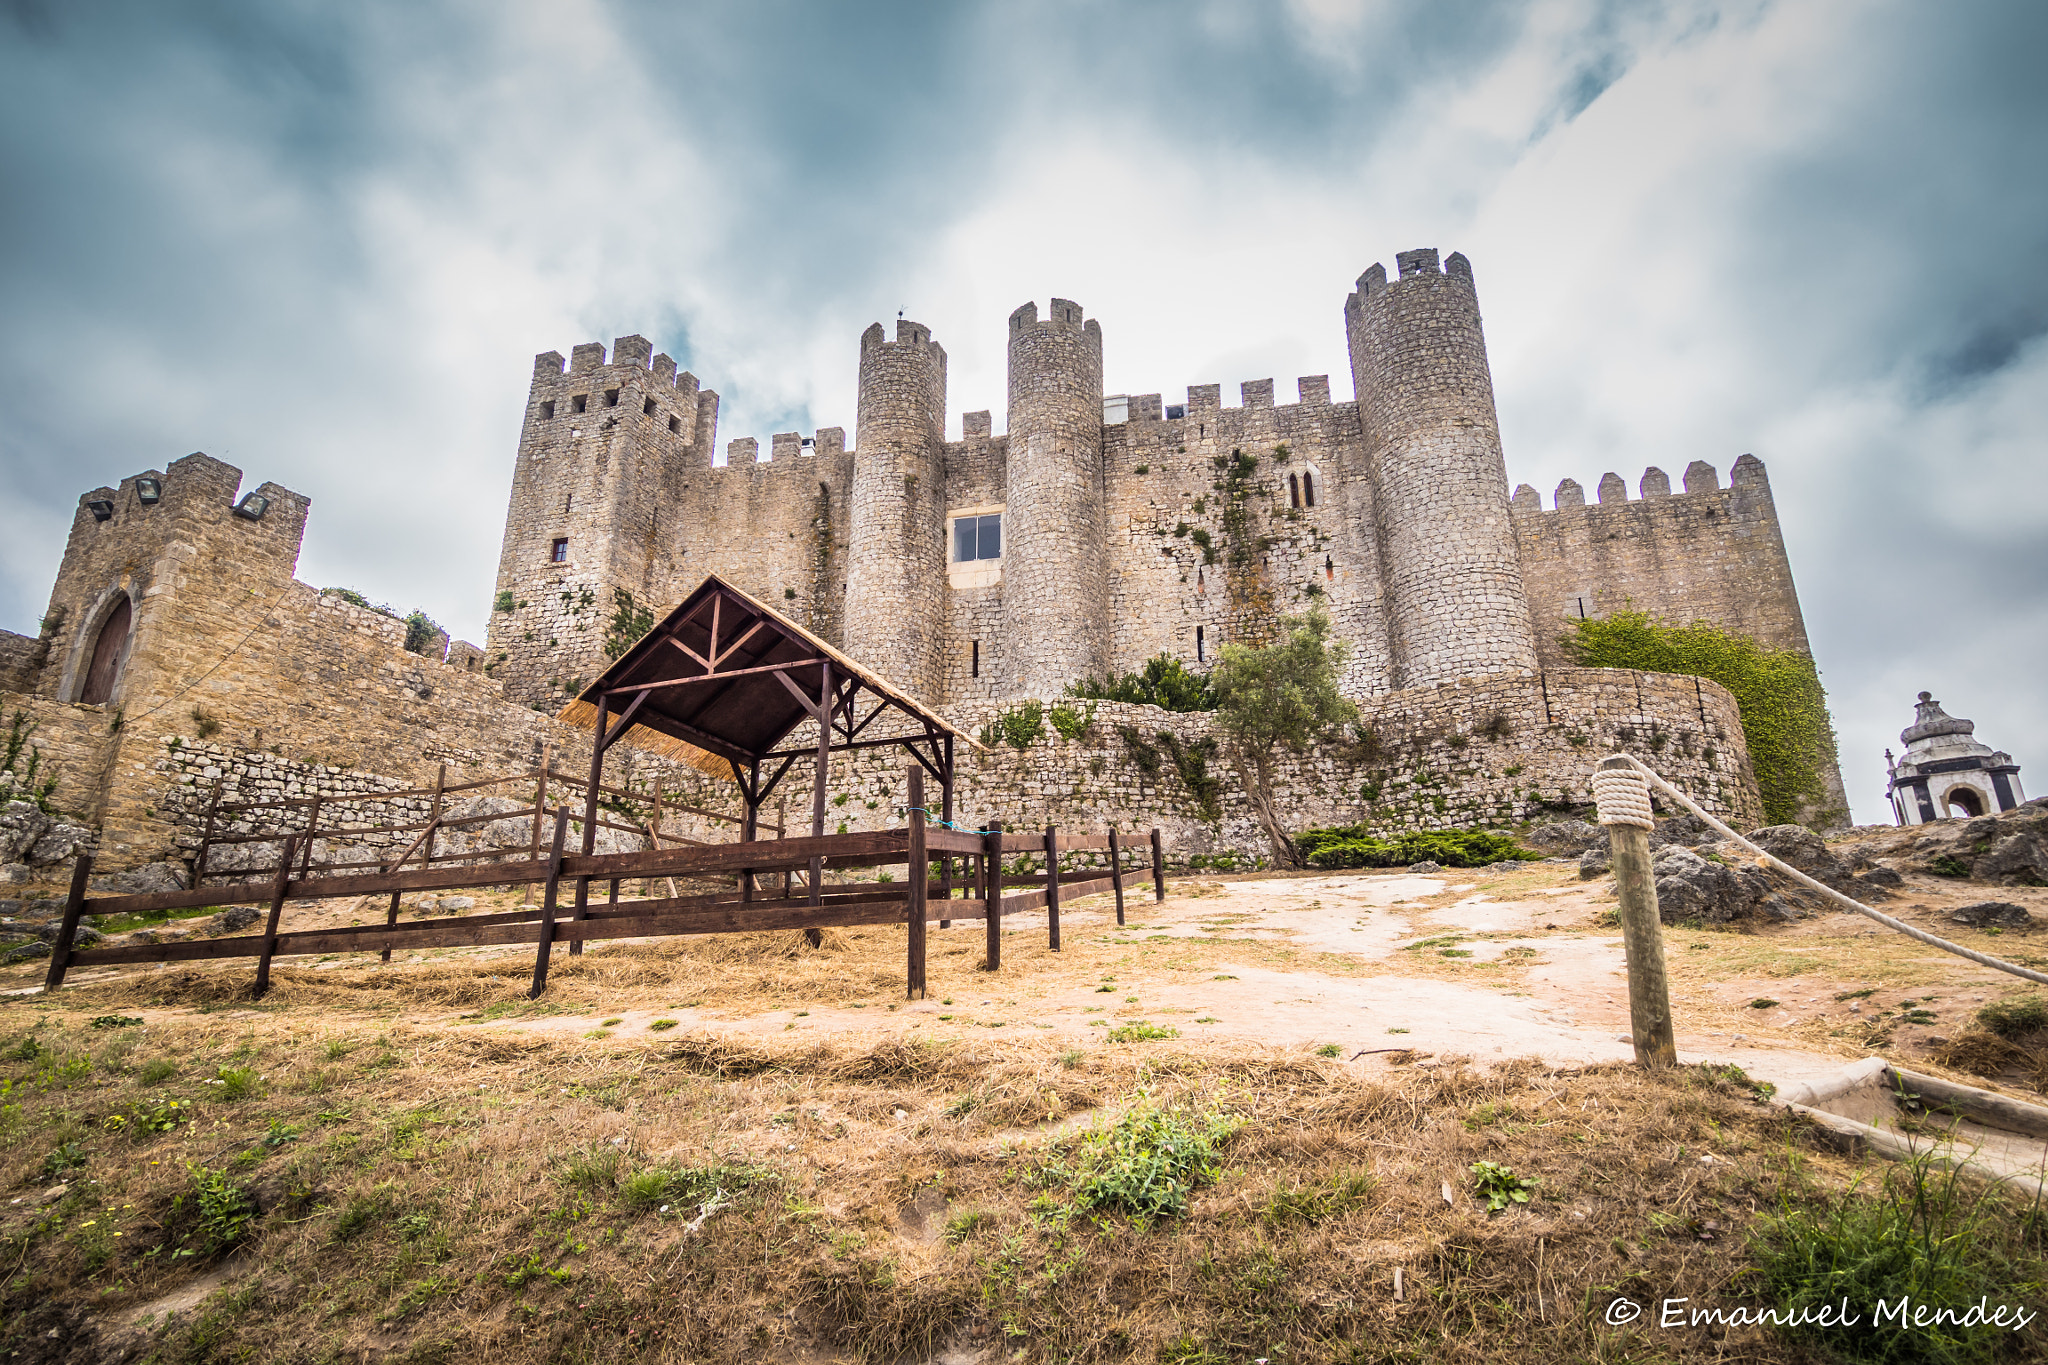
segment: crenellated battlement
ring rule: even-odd
[[[1224,407],[1221,384],[1190,385],[1186,390],[1185,402],[1168,411],[1159,393],[1127,395],[1127,421],[1182,421],[1195,414],[1257,410],[1285,411],[1299,409],[1326,408],[1332,406],[1329,375],[1300,376],[1296,381],[1297,397],[1293,403],[1276,403],[1276,381],[1271,378],[1241,381],[1239,385],[1239,406]]]
[[[655,354],[650,340],[635,334],[614,339],[609,354],[604,343],[592,342],[575,345],[567,362],[557,350],[540,353],[535,358],[533,376],[535,392],[567,383],[584,384],[600,371],[632,371],[643,387],[657,390],[674,388],[696,393],[701,383],[693,373],[678,370],[678,362],[665,353]]]
[[[726,444],[726,460],[714,469],[748,465],[784,463],[821,456],[838,456],[846,453],[845,429],[836,426],[819,429],[808,439],[797,432],[775,433],[769,438],[768,457],[762,459],[760,442],[754,437],[736,438]]]
[[[1673,495],[1669,475],[1655,465],[1647,468],[1638,483],[1638,498],[1630,499],[1626,482],[1613,472],[1604,473],[1597,486],[1598,505],[1605,507],[1670,499],[1677,500],[1740,490],[1759,490],[1768,497],[1768,477],[1765,465],[1752,454],[1744,454],[1734,463],[1726,490],[1721,485],[1716,467],[1699,459],[1688,464],[1683,477],[1683,493]],[[1551,512],[1586,508],[1585,488],[1569,477],[1560,482],[1552,496]],[[1527,483],[1518,485],[1511,500],[1511,509],[1519,515],[1545,512],[1541,494]]]
[[[942,346],[933,341],[930,328],[923,324],[899,318],[896,327],[896,336],[893,341],[887,339],[881,322],[873,323],[861,336],[861,350],[864,355],[875,348],[912,347],[927,349],[943,360],[945,353]]]
[[[1369,303],[1412,281],[1419,284],[1440,283],[1446,279],[1460,280],[1468,290],[1476,290],[1470,262],[1461,252],[1454,252],[1440,264],[1437,248],[1420,248],[1396,254],[1397,277],[1391,284],[1384,263],[1375,263],[1356,280],[1355,291],[1346,299],[1345,310],[1347,317],[1357,314]]]

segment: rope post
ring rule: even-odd
[[[1648,784],[1630,759],[1617,755],[1604,759],[1592,778],[1600,823],[1609,829],[1611,863],[1617,886],[1628,983],[1632,1037],[1637,1063],[1646,1068],[1664,1068],[1678,1065],[1661,933],[1661,924],[1649,846],[1649,833],[1654,827]]]

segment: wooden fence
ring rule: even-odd
[[[1132,853],[1148,858],[1155,899],[1165,898],[1161,832],[1152,829],[1148,846],[1132,849],[1115,829],[1102,836],[1041,832],[957,831],[913,820],[903,829],[587,855],[563,853],[570,811],[553,807],[551,844],[544,856],[515,858],[480,866],[399,868],[387,860],[372,865],[306,870],[297,845],[306,832],[286,834],[278,862],[268,869],[267,918],[260,935],[79,949],[72,942],[83,919],[215,905],[222,899],[220,887],[109,897],[87,896],[92,858],[79,858],[52,953],[45,989],[56,990],[71,967],[256,957],[255,994],[268,990],[271,962],[280,957],[401,950],[534,943],[533,997],[544,991],[553,945],[625,938],[889,924],[907,924],[907,990],[912,999],[924,994],[927,922],[985,921],[988,970],[1000,969],[1002,916],[1045,907],[1051,948],[1060,948],[1059,906],[1080,897],[1113,890],[1118,924],[1125,922],[1125,881]],[[395,910],[402,893],[522,885],[543,887],[540,903],[509,911],[398,924]],[[280,920],[285,902],[387,896],[393,909],[385,924],[281,933]],[[736,878],[732,892],[621,901],[621,882],[678,876]],[[904,867],[904,881],[794,887],[792,874],[808,871],[814,858],[825,869]],[[1106,867],[1061,872],[1061,853],[1105,854]],[[1042,855],[1044,872],[1005,871],[1004,856]],[[911,768],[909,808],[923,815],[922,770]],[[755,879],[762,874],[783,876],[779,893],[764,897]],[[605,885],[606,900],[592,904],[592,883]],[[565,881],[574,892],[569,906],[561,904]]]

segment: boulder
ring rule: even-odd
[[[1409,865],[1406,870],[1412,873],[1435,873],[1443,870],[1440,864],[1426,860]]]
[[[1973,863],[1972,872],[1976,877],[2009,885],[2048,885],[2048,822],[2038,822],[2031,828],[2022,828],[2006,834],[1993,845],[1987,854]]]
[[[1518,870],[1527,865],[1524,861],[1509,859],[1487,864],[1484,870],[1496,872],[1501,872]]]
[[[263,912],[253,906],[241,905],[228,907],[206,922],[206,932],[216,936],[235,932],[253,925],[263,917]]]
[[[11,862],[0,865],[0,884],[19,884],[33,880],[35,873],[26,862]]]
[[[1957,923],[1973,927],[2025,928],[2033,925],[2033,917],[2027,909],[2014,903],[1997,901],[1983,901],[1959,907],[1950,912],[1949,918]]]
[[[1756,830],[1747,836],[1750,841],[1787,864],[1830,887],[1847,892],[1853,890],[1853,879],[1849,869],[1812,830],[1800,825],[1778,825]]]
[[[15,800],[0,806],[0,863],[27,863],[30,851],[55,822],[31,802]]]
[[[73,948],[83,948],[96,945],[104,939],[105,935],[91,924],[82,922],[76,928],[72,942]],[[38,938],[53,944],[62,926],[61,919],[37,926],[33,931]]]
[[[82,852],[91,849],[94,843],[93,831],[80,826],[62,822],[52,823],[28,852],[27,861],[34,866],[48,866],[72,861]]]
[[[1650,844],[1653,850],[1674,844],[1693,847],[1716,842],[1723,837],[1695,815],[1687,813],[1672,818],[1658,821],[1655,828],[1650,832]]]
[[[125,871],[91,879],[91,891],[104,895],[133,895],[156,894],[187,889],[189,875],[183,865],[167,862],[158,862],[144,865]]]
[[[1582,821],[1564,821],[1548,823],[1536,826],[1520,837],[1520,842],[1548,853],[1577,855],[1596,845],[1606,844],[1605,831],[1598,825]]]
[[[1579,872],[1582,880],[1591,880],[1607,874],[1610,870],[1610,847],[1604,842],[1584,850],[1579,861]]]
[[[1686,922],[1724,923],[1765,913],[1763,902],[1771,900],[1779,918],[1791,917],[1789,904],[1774,896],[1769,879],[1760,869],[1747,866],[1736,867],[1706,858],[1683,845],[1669,845],[1655,854],[1653,869],[1661,919],[1669,925]]]
[[[1857,874],[1856,880],[1865,886],[1887,888],[1898,888],[1904,885],[1903,875],[1891,867],[1880,864],[1871,867]]]

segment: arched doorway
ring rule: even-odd
[[[119,671],[130,628],[132,613],[131,601],[123,594],[103,624],[96,641],[79,701],[88,704],[103,704],[110,700]]]
[[[1943,797],[1951,818],[1976,818],[1985,814],[1985,803],[1981,795],[1971,787],[1959,785],[1950,789]]]

